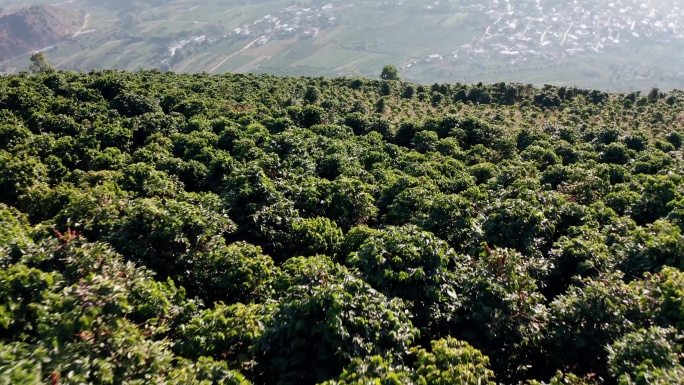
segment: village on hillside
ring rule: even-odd
[[[225,39],[240,39],[251,40],[250,46],[257,46],[265,44],[273,39],[285,39],[294,37],[311,38],[317,36],[321,28],[328,28],[337,24],[338,20],[335,11],[345,7],[353,6],[350,4],[344,5],[330,3],[322,5],[299,6],[295,5],[282,9],[278,15],[266,15],[253,22],[231,30],[220,36],[197,36],[178,41],[169,46],[164,62],[169,61],[175,54],[177,50],[187,45],[205,43],[211,45]]]
[[[256,44],[264,44],[272,38],[287,38],[295,36],[308,37],[312,37],[316,36],[321,28],[333,26],[337,23],[337,19],[334,14],[335,9],[340,9],[331,3],[320,6],[311,5],[306,7],[294,5],[286,8],[281,11],[279,15],[267,15],[261,18],[250,25],[246,25],[241,28],[237,28],[229,32],[226,36],[255,37],[260,37]]]
[[[509,60],[513,64],[535,57],[553,61],[583,53],[604,53],[607,49],[624,44],[644,44],[650,41],[668,43],[675,40],[684,41],[684,31],[681,27],[683,13],[680,8],[664,9],[659,2],[651,0],[638,0],[590,1],[577,0],[565,2],[555,2],[555,7],[545,6],[543,0],[518,1],[514,0],[494,0],[485,3],[458,7],[460,12],[486,14],[491,21],[481,35],[447,55],[437,53],[408,64],[404,68],[440,60],[458,60],[464,58],[484,58]]]
[[[638,47],[653,43],[672,43],[678,41],[684,42],[684,30],[680,26],[684,21],[684,12],[678,7],[665,5],[666,1],[646,0],[611,0],[601,1],[579,0],[560,1],[550,0],[481,0],[459,5],[452,2],[445,8],[443,1],[420,5],[425,13],[439,9],[447,9],[445,16],[464,14],[482,21],[482,32],[465,45],[455,46],[446,51],[432,53],[423,57],[408,58],[400,69],[433,65],[438,62],[457,63],[470,60],[489,60],[514,64],[534,59],[556,63],[565,58],[585,54],[600,55],[620,47]],[[315,38],[322,31],[341,24],[341,16],[348,9],[361,4],[332,0],[328,2],[313,2],[307,5],[291,5],[273,14],[264,15],[255,21],[213,36],[204,35],[189,37],[168,46],[162,62],[173,60],[177,50],[185,46],[194,44],[213,45],[229,39],[245,40],[245,49],[262,45],[274,40]],[[417,4],[399,0],[391,3],[392,7],[405,8],[413,13]],[[390,2],[376,4],[381,6]]]

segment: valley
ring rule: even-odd
[[[383,65],[397,65],[407,80],[429,84],[437,81],[476,82],[516,81],[540,86],[544,84],[588,86],[619,92],[645,91],[654,85],[662,89],[684,88],[684,74],[676,63],[681,61],[684,31],[678,27],[684,20],[672,2],[645,3],[640,0],[621,0],[602,6],[591,6],[589,2],[559,3],[552,0],[475,2],[459,1],[370,1],[348,2],[334,1],[248,0],[210,1],[188,0],[121,2],[114,6],[100,0],[71,0],[51,4],[55,8],[88,14],[88,21],[72,37],[45,48],[48,59],[59,69],[84,71],[109,68],[125,70],[156,69],[178,72],[246,72],[301,76],[355,76],[376,77]],[[27,68],[28,55],[19,55],[0,63],[0,72],[11,73]],[[18,2],[4,1],[0,5],[9,10]]]

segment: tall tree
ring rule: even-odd
[[[381,73],[380,78],[384,80],[401,80],[401,79],[399,75],[399,71],[396,66],[388,64],[389,65],[385,65]]]
[[[52,66],[48,62],[43,52],[37,52],[32,55],[30,59],[31,63],[28,69],[33,73],[41,73],[50,72],[54,70]]]

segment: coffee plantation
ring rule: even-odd
[[[684,91],[614,94],[576,88],[517,84],[410,84],[395,79],[297,78],[262,75],[221,75],[102,71],[76,73],[53,70],[0,78],[0,384],[427,384],[681,384],[684,327]]]

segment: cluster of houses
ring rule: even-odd
[[[251,45],[257,46],[262,45],[273,39],[285,39],[297,36],[305,38],[315,36],[319,33],[320,29],[332,27],[338,23],[337,11],[341,8],[350,6],[349,4],[345,5],[336,2],[320,5],[300,6],[294,5],[281,10],[278,15],[267,15],[250,24],[246,24],[241,27],[226,32],[221,36],[208,36],[204,35],[191,37],[175,42],[168,46],[162,64],[171,61],[178,50],[186,46],[203,43],[213,45],[224,39],[253,39]]]
[[[452,5],[449,12],[464,13],[489,20],[483,33],[450,53],[435,53],[408,64],[403,68],[446,60],[457,61],[465,58],[506,60],[513,64],[535,58],[557,61],[565,57],[588,52],[602,53],[611,48],[623,44],[640,45],[656,42],[668,43],[677,40],[684,42],[684,12],[677,7],[664,5],[670,1],[654,0],[477,0],[464,5]],[[316,1],[306,5],[292,5],[282,10],[277,14],[264,16],[254,22],[226,32],[221,36],[198,36],[174,43],[168,48],[167,59],[174,56],[176,51],[184,46],[203,43],[212,44],[226,38],[250,39],[252,45],[262,45],[273,39],[304,38],[316,36],[320,31],[338,24],[341,11],[354,4],[337,0],[329,0],[330,4]],[[427,11],[434,7],[441,8],[443,2],[437,1],[430,5],[422,5]],[[400,6],[404,5],[403,0],[393,4]]]
[[[316,36],[321,28],[327,28],[338,24],[338,18],[334,13],[340,6],[329,3],[324,5],[299,6],[295,5],[285,8],[277,15],[267,15],[252,23],[228,32],[226,37],[257,38],[256,45],[264,44],[274,38],[288,38],[296,36],[303,37],[312,37]]]
[[[651,42],[669,43],[676,40],[684,41],[684,13],[677,7],[667,7],[662,0],[573,0],[563,1],[525,0],[493,0],[472,5],[461,6],[460,12],[485,14],[490,21],[484,32],[469,43],[446,55],[435,54],[407,66],[439,60],[458,60],[464,58],[488,58],[509,60],[513,64],[534,57],[556,61],[566,57],[588,52],[603,53],[606,49],[623,44],[642,45]]]

